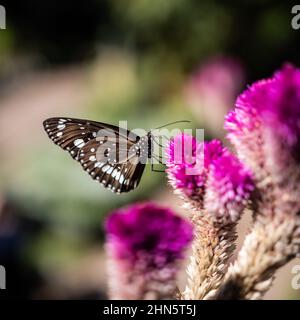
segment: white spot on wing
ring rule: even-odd
[[[109,170],[110,166],[109,165],[105,165],[102,169],[103,172],[107,172],[105,171]]]
[[[95,169],[96,167],[101,168],[104,164],[100,162],[96,162],[94,165]]]
[[[89,160],[92,161],[96,161],[96,157],[93,155],[89,157]]]
[[[112,167],[106,172],[109,174],[111,174],[114,168]]]
[[[85,144],[83,139],[77,139],[74,141],[74,145],[79,148],[82,148]]]
[[[121,173],[121,171],[119,171],[116,176],[115,179],[118,180],[119,180]]]
[[[64,124],[59,124],[57,127],[57,129],[62,130],[67,126]]]
[[[117,168],[116,170],[115,168],[111,175],[113,178],[115,177],[118,172]]]

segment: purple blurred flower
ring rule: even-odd
[[[174,214],[170,209],[162,207],[152,203],[147,203],[143,204],[137,204],[127,208],[118,210],[109,216],[106,223],[106,229],[108,240],[112,245],[116,258],[129,260],[133,262],[142,254],[152,257],[151,263],[155,266],[160,266],[174,261],[183,257],[183,252],[192,238],[192,228],[190,224],[182,218]]]
[[[188,105],[200,121],[204,121],[206,127],[216,135],[218,135],[222,126],[224,117],[226,113],[232,106],[244,82],[244,71],[239,61],[233,58],[227,57],[215,57],[204,64],[194,73],[188,82],[186,88],[186,97]]]
[[[143,204],[136,204],[124,209],[120,209],[111,214],[108,218],[106,223],[107,243],[106,247],[108,256],[108,281],[110,296],[113,299],[169,299],[174,298],[174,294],[176,287],[176,278],[178,271],[178,261],[183,257],[183,253],[192,239],[193,235],[192,225],[187,221],[180,217],[174,214],[172,210],[157,205],[152,203],[145,203]]]

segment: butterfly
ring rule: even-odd
[[[89,120],[59,117],[55,117],[44,120],[43,124],[44,128],[50,139],[64,150],[68,151],[72,158],[78,161],[82,167],[92,178],[100,183],[106,188],[118,194],[128,192],[136,188],[139,184],[144,171],[147,160],[153,156],[153,143],[154,139],[151,131],[141,137],[125,129],[112,125]]]

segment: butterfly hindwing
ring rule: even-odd
[[[140,163],[138,158],[130,155],[130,151],[127,152],[126,161],[122,158],[118,157],[119,152],[123,152],[119,148],[118,142],[102,140],[100,142],[100,146],[96,138],[86,143],[80,150],[78,154],[78,160],[81,164],[84,170],[88,172],[92,178],[98,181],[107,188],[118,193],[123,192],[127,192],[135,188],[140,180],[139,174],[142,175],[145,165]],[[106,153],[107,149],[111,151],[111,153]],[[128,144],[128,151],[130,147],[132,144]],[[118,141],[125,138],[120,137]],[[123,157],[125,157],[125,150],[123,153]],[[116,159],[114,159],[114,154],[116,154]],[[114,147],[117,152],[114,152]]]

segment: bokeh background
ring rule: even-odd
[[[236,96],[251,82],[269,75],[287,61],[300,66],[300,32],[291,28],[291,4],[287,1],[254,0],[250,1],[168,0],[89,0],[83,1],[59,0],[1,0],[7,11],[7,29],[0,31],[0,262],[7,269],[7,297],[50,299],[106,298],[105,265],[103,222],[106,215],[115,208],[137,201],[150,199],[174,207],[177,212],[181,211],[178,199],[173,196],[163,173],[153,173],[148,167],[138,189],[128,194],[118,196],[102,188],[82,171],[79,165],[50,141],[43,130],[41,121],[52,116],[62,116],[92,119],[117,125],[119,120],[127,120],[130,127],[152,128],[181,119],[192,119],[192,127],[204,128],[206,139],[214,137],[224,139],[223,116],[233,106]],[[279,272],[274,286],[266,298],[283,299],[298,299],[300,292],[291,288],[291,268],[300,261],[296,259]],[[249,217],[245,216],[240,227],[240,243],[249,225]]]

